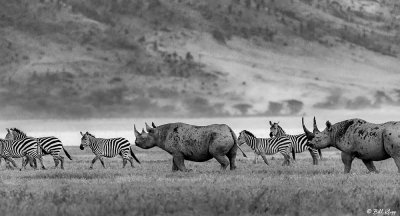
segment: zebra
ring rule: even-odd
[[[69,154],[64,147],[62,143],[58,138],[51,136],[47,137],[41,137],[37,138],[38,142],[39,142],[42,149],[43,155],[51,154],[53,158],[55,165],[54,169],[58,167],[59,162],[61,162],[60,165],[61,169],[64,169],[64,157],[60,155],[62,149],[68,158],[68,159],[72,160],[71,156]],[[15,140],[17,140],[28,137],[24,132],[16,128],[9,128],[11,129],[6,128],[7,132],[6,139]]]
[[[129,141],[124,138],[113,138],[109,139],[97,138],[93,135],[88,132],[87,131],[84,135],[81,131],[80,134],[82,135],[80,148],[82,151],[86,147],[90,147],[92,151],[95,155],[95,157],[92,161],[89,169],[93,169],[93,166],[97,159],[99,159],[104,169],[105,167],[103,157],[107,157],[110,158],[114,157],[119,154],[123,159],[123,168],[124,168],[128,160],[133,168],[133,159],[135,159],[140,165],[140,161],[136,157],[131,148]],[[130,153],[132,155],[129,155],[129,151]]]
[[[41,156],[42,154],[42,150],[39,144],[37,139],[29,137],[26,137],[26,138],[15,140],[0,139],[0,156],[5,159],[6,162],[11,162],[14,167],[18,168],[18,167],[15,162],[12,158],[15,158],[28,157],[28,160],[22,160],[22,166],[20,170],[21,170],[26,167],[27,162],[29,161],[31,162],[34,158],[39,159],[40,163],[41,163],[42,169],[46,169],[43,164],[43,161]]]
[[[319,150],[312,148],[307,145],[308,141],[305,133],[297,135],[290,135],[285,133],[285,132],[279,124],[279,122],[275,123],[270,122],[269,120],[270,128],[270,137],[285,137],[289,138],[292,144],[292,151],[293,158],[295,161],[295,153],[299,153],[303,152],[307,149],[309,151],[313,160],[313,165],[318,165],[318,154],[321,159],[322,159],[322,155],[321,150]]]
[[[284,161],[282,165],[284,166],[286,165],[290,165],[290,158],[289,153],[291,150],[291,142],[288,138],[284,137],[274,138],[257,138],[250,132],[246,130],[244,130],[240,132],[238,139],[239,146],[246,143],[248,145],[258,154],[261,155],[261,156],[266,164],[269,165],[265,155],[271,155],[276,153],[279,152],[284,156]]]

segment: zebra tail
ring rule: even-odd
[[[71,160],[73,159],[71,157],[64,147],[63,148],[64,152],[67,157]]]
[[[320,159],[322,159],[322,153],[321,149],[318,149],[318,154],[319,152]]]
[[[229,128],[230,132],[234,141],[234,146],[235,144],[242,153],[244,157],[248,157],[247,156],[244,152],[239,146],[237,142],[237,138],[236,135],[230,127]]]
[[[293,147],[291,148],[292,152],[293,160],[297,160],[295,158],[295,149]]]
[[[133,152],[132,148],[130,148],[130,152],[132,157],[140,164],[140,162],[137,158]]]

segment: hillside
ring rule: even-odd
[[[400,4],[395,1],[339,0],[316,1],[308,0],[216,0],[119,0],[115,1],[99,0],[22,0],[16,1],[0,0],[0,82],[1,118],[72,118],[166,116],[194,117],[199,116],[275,115],[295,115],[323,109],[361,109],[400,105],[400,62],[398,57],[400,50]]]

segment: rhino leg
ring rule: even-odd
[[[230,151],[227,154],[227,158],[228,156],[230,166],[230,170],[232,170],[236,169],[235,161],[237,153],[237,147],[235,146],[233,147],[232,147]]]
[[[177,167],[176,165],[173,159],[172,164],[172,170],[173,172],[178,171],[179,171],[178,165]]]
[[[363,162],[366,166],[370,173],[371,172],[379,173],[373,163],[373,161],[369,160],[362,160]]]
[[[353,160],[354,160],[355,156],[352,155],[344,152],[342,152],[341,155],[342,161],[344,164],[344,173],[349,173],[351,169],[351,165]]]
[[[229,161],[225,156],[226,155],[213,155],[213,156],[221,165],[221,170],[226,170],[226,169],[230,162]]]
[[[399,174],[400,172],[400,156],[393,156],[393,158],[398,169]]]
[[[184,159],[183,155],[174,155],[173,158],[173,165],[174,163],[177,167],[179,171],[188,172],[192,170],[186,168],[184,163]]]

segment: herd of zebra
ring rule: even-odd
[[[7,134],[5,139],[0,139],[0,165],[3,158],[6,162],[7,169],[13,169],[10,163],[16,168],[18,168],[13,158],[22,158],[22,165],[21,170],[29,163],[31,167],[37,169],[36,159],[39,160],[42,169],[46,169],[43,163],[42,155],[52,155],[56,169],[60,163],[60,168],[64,170],[64,157],[60,154],[63,150],[68,159],[73,160],[59,139],[53,136],[36,138],[27,136],[24,132],[16,128],[7,128]],[[270,120],[270,138],[258,138],[250,132],[246,130],[241,131],[238,138],[238,147],[245,143],[255,152],[255,163],[257,163],[258,154],[262,157],[265,163],[269,164],[264,155],[271,155],[279,152],[283,155],[284,159],[283,165],[289,165],[290,158],[290,152],[295,161],[295,153],[300,153],[307,150],[310,152],[314,165],[318,165],[318,157],[322,158],[321,151],[313,148],[307,145],[307,139],[306,134],[292,135],[287,135],[278,122],[273,124]],[[88,132],[84,133],[80,132],[82,137],[80,148],[83,151],[85,147],[89,147],[96,156],[91,162],[90,169],[92,169],[95,162],[99,159],[103,167],[105,167],[103,157],[111,158],[120,155],[123,160],[123,166],[124,168],[128,160],[133,168],[133,159],[140,163],[140,162],[133,152],[129,141],[124,138],[113,138],[109,139],[97,138]]]

